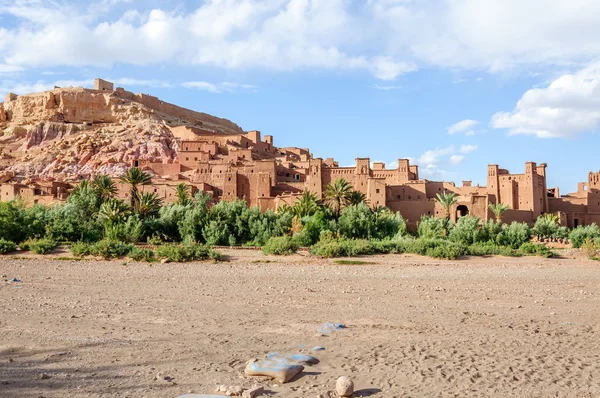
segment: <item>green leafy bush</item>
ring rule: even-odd
[[[459,218],[457,222],[450,232],[449,237],[450,240],[465,245],[470,245],[476,242],[487,240],[485,235],[480,228],[480,219],[477,217],[471,215]]]
[[[167,244],[160,246],[154,251],[157,258],[164,258],[171,262],[186,262],[196,260],[205,260],[210,258],[216,261],[222,260],[222,255],[218,252],[206,245],[196,243],[190,240],[188,240],[181,245]]]
[[[152,249],[146,248],[133,247],[129,252],[127,255],[127,257],[135,261],[139,261],[150,262],[154,260],[155,258],[154,252]]]
[[[366,255],[374,253],[374,248],[370,241],[365,239],[345,239],[340,241],[340,245],[343,252],[345,256],[351,256]]]
[[[23,208],[15,200],[10,202],[0,202],[0,239],[11,240],[9,241],[20,242],[27,238],[27,227],[25,224],[25,213]]]
[[[83,257],[94,254],[94,249],[93,245],[85,242],[75,242],[77,243],[73,243],[70,247],[70,250],[73,255],[77,257]]]
[[[581,246],[581,250],[583,254],[587,256],[589,258],[595,257],[597,253],[598,249],[598,246],[594,239],[590,238],[592,237],[587,237]]]
[[[556,237],[560,229],[557,216],[549,214],[545,214],[538,217],[532,230],[533,234],[541,238],[552,238]]]
[[[17,247],[17,246],[14,242],[3,239],[0,239],[0,254],[5,254],[10,253],[16,251]]]
[[[579,226],[571,231],[569,235],[569,239],[575,248],[580,248],[587,238],[595,239],[600,237],[600,228],[594,223],[586,226]]]
[[[132,244],[128,244],[124,242],[107,239],[104,239],[94,244],[93,249],[93,254],[103,257],[105,259],[119,258],[125,256],[131,251],[134,246]]]
[[[38,240],[30,240],[23,244],[21,248],[24,250],[30,250],[37,254],[44,255],[50,253],[56,249],[57,245],[55,241],[48,239],[40,239]]]
[[[366,203],[362,202],[360,204],[349,206],[342,210],[338,222],[341,235],[349,239],[366,239],[370,238],[375,228],[375,221],[374,214]]]
[[[339,241],[326,239],[325,240],[321,240],[312,246],[310,250],[311,253],[318,256],[327,258],[340,257],[345,255],[344,251]]]
[[[451,260],[464,256],[468,254],[468,248],[464,245],[460,243],[456,242],[446,241],[440,241],[437,245],[431,248],[427,249],[425,255],[430,257]]]
[[[524,223],[520,223],[515,221],[514,223],[508,224],[503,225],[502,230],[497,236],[496,241],[499,245],[508,246],[514,249],[518,249],[523,243],[529,242],[531,235],[531,231],[528,225]]]
[[[418,235],[420,238],[431,239],[439,238],[443,237],[451,226],[448,220],[444,218],[440,218],[427,216],[423,216],[420,221],[418,227]]]
[[[298,249],[298,245],[293,239],[288,236],[283,236],[279,237],[273,237],[269,239],[263,247],[263,254],[284,255],[289,255],[295,253]]]
[[[519,249],[519,252],[525,255],[535,255],[550,258],[555,256],[555,253],[542,244],[538,244],[527,242],[523,243]]]
[[[468,250],[468,254],[474,256],[481,256],[498,255],[502,256],[509,257],[519,256],[520,254],[510,247],[497,245],[493,242],[479,242],[473,244],[469,246]]]

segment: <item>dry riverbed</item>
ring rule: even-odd
[[[267,257],[256,251],[226,251],[228,263],[148,264],[121,261],[69,261],[38,257],[22,258],[0,257],[0,397],[174,397],[188,393],[214,393],[216,385],[263,386],[272,397],[314,397],[334,389],[336,378],[345,374],[354,380],[356,396],[403,397],[600,397],[600,262],[571,258],[480,258],[452,261],[440,261],[409,255],[372,256],[359,259],[370,264],[343,265],[302,254],[286,257]],[[321,359],[288,384],[243,377],[244,362],[264,355],[271,350],[284,353],[305,352]],[[347,328],[322,337],[316,330],[327,321],[344,324]],[[325,346],[325,351],[312,352],[314,346]]]

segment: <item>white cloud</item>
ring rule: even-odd
[[[198,89],[206,91],[217,94],[226,92],[230,93],[242,91],[253,92],[257,92],[258,86],[247,84],[243,84],[231,82],[223,82],[218,84],[202,81],[192,81],[188,82],[182,83],[182,86],[186,88],[191,88]]]
[[[437,148],[433,150],[429,150],[425,152],[419,157],[418,161],[419,165],[423,165],[436,164],[440,162],[443,157],[453,154],[455,150],[453,145],[445,148]]]
[[[132,78],[128,78],[124,77],[126,78],[108,79],[107,80],[112,82],[125,88],[128,86],[145,86],[157,88],[167,88],[174,87],[169,83],[164,81],[156,80],[143,80]]]
[[[547,87],[531,89],[524,93],[512,112],[499,112],[492,116],[491,123],[492,127],[500,129],[508,129],[509,134],[527,134],[534,135],[540,138],[553,138],[557,137],[570,138],[580,133],[596,131],[600,126],[600,62],[596,62],[572,74],[565,74],[552,81]]]
[[[34,82],[21,82],[6,80],[0,82],[0,98],[3,98],[6,93],[10,92],[21,95],[53,90],[54,86],[63,87],[86,87],[90,88],[93,84],[93,81],[65,80],[59,80],[52,82],[41,80]]]
[[[460,152],[464,154],[467,154],[477,150],[478,147],[475,145],[462,145],[460,149]]]
[[[450,163],[453,165],[457,165],[463,163],[465,160],[465,156],[461,155],[452,155],[449,159]]]
[[[476,133],[471,129],[479,124],[477,120],[465,119],[447,128],[448,133],[451,134],[461,133],[465,133],[465,135],[473,135]]]
[[[492,2],[477,0],[369,0],[364,4],[343,0],[206,0],[191,8],[160,2],[148,2],[164,7],[152,9],[145,3],[134,3],[129,0],[99,0],[91,4],[45,0],[0,0],[0,17],[11,20],[11,24],[0,28],[0,63],[5,69],[62,66],[110,66],[116,64],[151,65],[164,64],[198,65],[232,69],[250,68],[292,70],[307,68],[367,71],[379,79],[390,80],[425,65],[495,72],[519,67],[528,68],[546,65],[582,65],[600,55],[600,41],[589,39],[600,35],[600,27],[596,16],[600,14],[600,2],[587,0],[527,0],[526,13],[522,0],[507,0]]]

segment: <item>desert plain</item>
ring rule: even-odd
[[[367,256],[361,265],[340,264],[303,253],[287,257],[271,257],[252,250],[224,250],[229,260],[221,263],[151,264],[122,261],[72,260],[49,257],[1,257],[0,266],[0,397],[177,397],[184,394],[213,394],[218,385],[242,386],[263,385],[267,397],[327,397],[339,376],[349,376],[354,382],[357,397],[600,397],[600,262],[584,259],[576,252],[566,250],[556,259],[488,257],[444,261],[409,255]],[[245,362],[272,352],[313,354],[320,360],[286,385],[263,378],[244,377]],[[326,321],[344,324],[347,328],[325,335],[317,331]],[[316,346],[324,347],[323,351],[311,351]]]

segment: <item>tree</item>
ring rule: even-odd
[[[92,186],[96,191],[98,196],[102,203],[103,203],[112,198],[117,194],[117,187],[112,178],[107,175],[97,175],[92,182]]]
[[[325,190],[324,196],[325,196],[324,202],[333,212],[336,220],[339,219],[340,214],[342,209],[348,205],[350,201],[350,196],[352,191],[352,187],[350,183],[343,179],[337,179],[334,184],[328,184]]]
[[[444,209],[445,213],[445,217],[448,221],[450,218],[450,210],[452,206],[458,202],[457,194],[453,193],[443,193],[439,194],[438,192],[436,199],[436,201],[442,205]]]
[[[135,167],[130,167],[125,174],[120,177],[120,181],[130,186],[130,203],[131,207],[135,212],[139,209],[140,200],[139,191],[139,185],[151,185],[151,176],[139,168]]]
[[[494,204],[490,203],[488,206],[489,208],[493,213],[495,216],[497,224],[501,224],[502,219],[502,215],[505,211],[510,209],[510,206],[507,205],[502,203],[498,203]]]
[[[321,207],[319,199],[310,191],[306,190],[302,194],[299,200],[292,206],[291,211],[293,215],[302,218],[306,216],[311,216],[315,214]]]
[[[138,207],[137,212],[141,218],[153,217],[158,215],[162,204],[162,199],[158,197],[157,193],[142,193],[139,197],[139,203]]]
[[[103,203],[98,214],[99,218],[107,224],[113,225],[123,223],[131,213],[129,207],[121,200],[116,198],[112,198]]]
[[[176,186],[177,204],[185,206],[191,203],[190,193],[189,195],[190,188],[187,184],[183,183],[180,183]]]
[[[349,197],[349,204],[352,205],[358,205],[362,203],[366,203],[367,199],[365,194],[359,191],[355,190],[354,190],[350,192]]]

